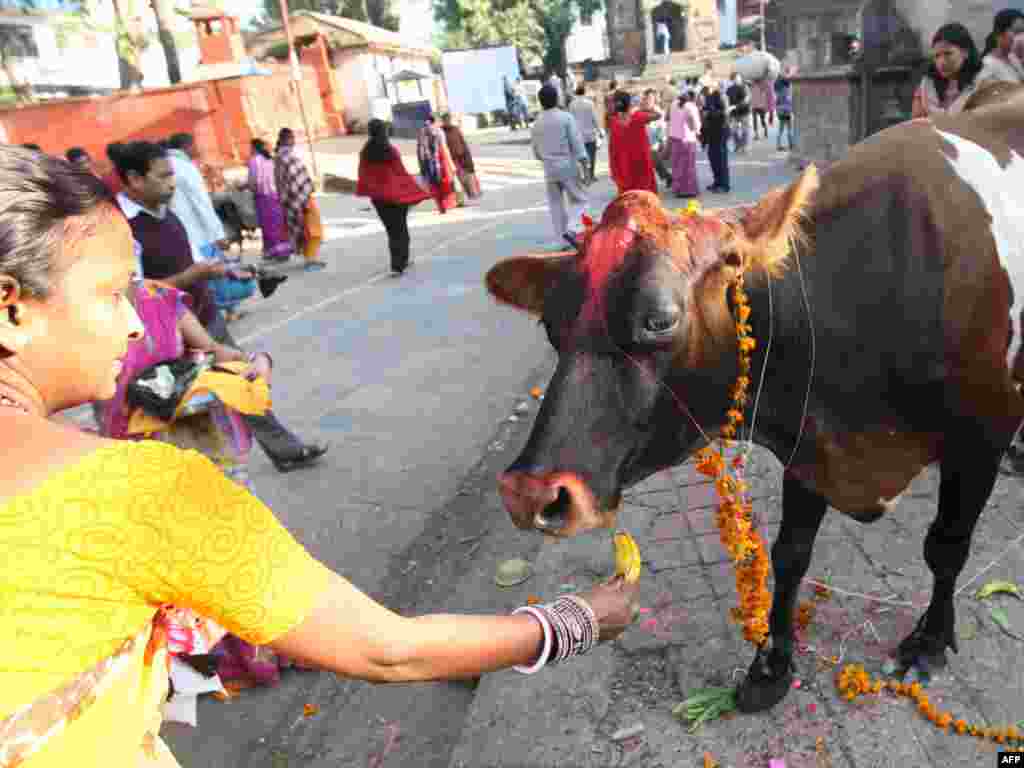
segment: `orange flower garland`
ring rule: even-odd
[[[836,683],[841,696],[851,702],[861,695],[878,694],[887,689],[897,696],[906,697],[914,701],[919,712],[937,727],[947,732],[951,729],[960,736],[966,734],[977,738],[990,740],[998,744],[1016,744],[1018,748],[1024,747],[1024,733],[1016,726],[1009,726],[998,728],[986,727],[972,724],[961,718],[955,719],[951,713],[938,710],[929,700],[920,683],[905,683],[894,680],[872,679],[862,665],[847,665],[837,675]]]
[[[738,606],[731,611],[732,618],[743,625],[744,639],[759,647],[765,644],[769,630],[768,617],[772,599],[766,585],[769,567],[763,539],[754,528],[751,503],[747,494],[748,486],[742,477],[746,458],[740,454],[727,462],[724,449],[731,447],[744,418],[743,412],[748,400],[751,367],[750,356],[756,345],[748,321],[751,311],[748,297],[743,288],[743,275],[739,274],[733,286],[734,315],[739,351],[739,374],[732,392],[732,405],[727,413],[727,424],[720,429],[721,438],[717,448],[709,446],[697,453],[697,470],[713,479],[720,499],[715,517],[722,544],[733,560],[738,594]]]

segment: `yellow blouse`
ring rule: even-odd
[[[0,504],[0,721],[19,708],[71,680],[149,625],[161,603],[192,608],[252,644],[267,644],[300,624],[327,585],[329,570],[309,555],[258,499],[228,479],[204,456],[152,440],[107,445],[55,474],[30,492]],[[118,768],[145,764],[145,758],[169,757],[156,735],[159,725],[159,707],[165,697],[167,670],[161,655],[146,665],[142,645],[132,655],[128,671],[60,735],[25,763],[30,768],[65,766]]]

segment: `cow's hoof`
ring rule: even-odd
[[[945,637],[937,637],[924,631],[925,620],[923,616],[912,632],[898,646],[895,658],[888,663],[883,671],[901,678],[910,675],[911,679],[925,685],[929,683],[934,672],[945,668],[947,663],[946,648],[949,647],[958,652],[955,636],[953,632],[946,633]]]
[[[744,680],[738,687],[736,693],[737,710],[743,713],[755,713],[770,709],[782,700],[791,688],[795,671],[791,656],[774,649],[767,651],[759,649]]]

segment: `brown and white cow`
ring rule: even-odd
[[[1024,401],[1015,388],[1008,359],[1019,345],[1024,274],[1024,91],[1003,91],[956,118],[906,122],[853,147],[847,158],[819,176],[814,169],[752,206],[677,218],[648,193],[627,193],[614,201],[576,253],[508,259],[486,275],[492,296],[539,317],[560,359],[524,450],[498,481],[505,504],[517,526],[562,536],[614,525],[623,489],[684,460],[722,428],[737,370],[737,342],[727,286],[743,271],[756,340],[751,391],[762,390],[752,440],[770,450],[784,465],[783,518],[771,555],[775,579],[770,644],[757,655],[737,695],[742,711],[762,711],[783,699],[793,677],[793,606],[827,505],[864,523],[882,516],[923,467],[937,461],[941,475],[938,512],[924,543],[924,558],[935,578],[931,603],[914,630],[898,647],[899,666],[927,678],[929,667],[944,665],[947,646],[955,650],[953,586],[967,558],[974,527],[993,487],[1002,456],[1024,416]]]

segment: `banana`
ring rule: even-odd
[[[634,583],[639,580],[641,572],[641,557],[638,546],[632,536],[627,532],[620,530],[615,532],[612,539],[616,570],[616,575],[624,576],[626,583]]]

